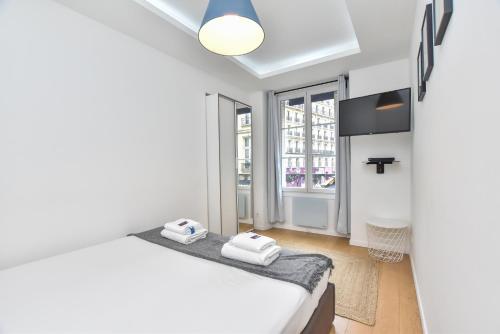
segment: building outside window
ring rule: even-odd
[[[335,186],[335,87],[324,87],[289,94],[280,97],[281,118],[282,166],[282,186],[285,191],[294,190],[312,192],[334,192]]]
[[[250,136],[246,136],[245,138],[244,136],[244,144],[245,158],[246,160],[251,159],[251,148],[250,144],[251,142],[251,138]]]
[[[251,185],[252,158],[251,153],[252,140],[251,139],[251,114],[250,109],[249,111],[237,114],[237,154],[238,182],[238,186],[243,188],[248,187]]]

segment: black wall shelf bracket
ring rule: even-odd
[[[398,163],[401,162],[394,159],[396,158],[392,157],[390,158],[368,158],[368,161],[363,161],[364,164],[371,165],[376,165],[376,168],[377,174],[384,174],[385,170],[385,165],[388,164]]]

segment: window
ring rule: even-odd
[[[282,186],[284,190],[294,190],[312,192],[333,192],[335,187],[335,89],[332,85],[328,87],[323,87],[280,96],[281,126],[282,164]]]
[[[238,183],[238,187],[243,188],[251,186],[252,166],[252,159],[251,116],[250,109],[241,108],[241,112],[237,113],[237,153]]]
[[[247,160],[251,159],[251,151],[250,140],[250,136],[246,136],[245,138],[244,136],[244,141],[245,159]]]

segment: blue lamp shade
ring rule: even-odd
[[[234,56],[246,54],[256,50],[263,43],[265,34],[255,10],[250,0],[210,0],[198,34],[199,41],[204,47],[210,51],[221,55],[230,56]]]

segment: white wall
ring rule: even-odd
[[[498,333],[500,326],[499,310],[500,290],[500,253],[498,240],[500,233],[499,205],[500,173],[499,135],[500,109],[498,105],[500,66],[499,20],[500,2],[496,0],[454,1],[454,11],[442,45],[435,47],[435,65],[428,84],[425,99],[414,104],[413,172],[413,245],[412,256],[425,323],[430,333]],[[421,24],[426,1],[418,0],[411,55],[411,59],[416,59]],[[413,60],[410,65],[414,90],[416,90],[416,65]]]
[[[0,269],[123,236],[128,233],[158,226],[166,220],[187,215],[206,223],[205,119],[204,121],[205,92],[220,92],[246,102],[249,95],[115,31],[49,0],[8,0],[0,2],[0,226]]]
[[[410,220],[411,148],[411,133],[402,133],[398,134],[385,134],[351,137],[351,236],[350,243],[354,245],[366,246],[367,242],[366,231],[366,220],[371,216]],[[351,98],[409,87],[410,83],[408,59],[392,62],[355,70],[349,71],[349,86]],[[393,165],[386,165],[384,174],[376,174],[375,166],[362,164],[370,157],[394,157],[401,162]]]
[[[411,146],[411,133],[404,133],[400,134],[393,134],[351,137],[352,165],[351,169],[352,177],[351,219],[352,223],[351,244],[365,246],[367,245],[365,222],[368,217],[377,216],[410,220]],[[357,97],[396,89],[410,87],[410,81],[409,66],[408,59],[397,61],[351,71],[349,73],[350,97]],[[272,227],[290,229],[307,232],[331,235],[340,235],[336,232],[334,221],[334,200],[332,195],[316,194],[306,195],[310,197],[324,198],[328,203],[329,226],[325,229],[304,228],[293,224],[293,197],[305,195],[288,192],[284,192],[285,222],[272,225]],[[382,175],[376,174],[375,166],[367,166],[361,163],[369,157],[376,157],[379,156],[393,156],[402,162],[397,165],[386,167],[386,173]],[[265,145],[264,151],[256,150],[256,156],[265,155]],[[264,228],[270,228],[269,223],[263,223]],[[256,201],[260,200],[257,193]]]

